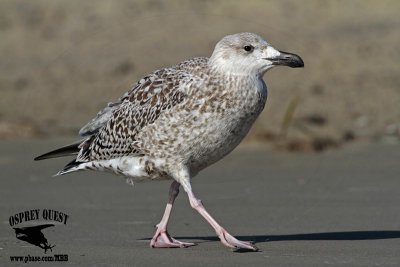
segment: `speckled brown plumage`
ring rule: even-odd
[[[91,121],[80,130],[80,134],[86,138],[81,142],[44,154],[36,159],[42,159],[76,153],[76,158],[58,173],[62,174],[85,169],[111,172],[137,180],[156,179],[173,179],[169,201],[164,215],[151,242],[151,247],[184,247],[194,245],[173,239],[168,235],[166,227],[173,202],[181,185],[187,193],[191,206],[199,212],[214,228],[224,245],[233,248],[249,250],[258,250],[255,246],[247,242],[239,241],[223,229],[206,211],[199,200],[195,197],[191,188],[191,180],[198,172],[222,158],[234,149],[246,135],[254,122],[263,109],[267,98],[267,88],[263,80],[264,73],[276,65],[285,65],[293,67],[303,67],[303,61],[297,55],[277,51],[258,35],[251,33],[242,33],[224,37],[216,46],[211,58],[195,58],[171,67],[152,72],[137,83],[117,101],[109,104]]]

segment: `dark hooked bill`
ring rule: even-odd
[[[288,66],[293,68],[304,67],[304,63],[300,56],[299,56],[295,54],[282,51],[278,51],[280,52],[280,55],[272,58],[265,58],[273,63],[273,65],[281,65]]]

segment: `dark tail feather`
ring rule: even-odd
[[[80,151],[79,145],[80,145],[82,141],[76,143],[62,147],[53,151],[46,153],[35,158],[34,159],[35,161],[40,160],[52,158],[68,156],[75,155]]]
[[[62,175],[69,173],[69,172],[74,171],[74,168],[79,166],[82,162],[77,162],[75,158],[74,160],[73,160],[66,165],[62,170],[58,172],[55,176]]]

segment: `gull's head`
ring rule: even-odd
[[[212,67],[222,72],[241,75],[254,75],[261,76],[268,70],[279,65],[287,66],[295,68],[300,67],[304,67],[304,62],[298,55],[277,50],[261,37],[253,33],[240,33],[232,35],[228,35],[218,42],[209,61]]]

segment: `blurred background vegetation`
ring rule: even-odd
[[[362,140],[395,143],[400,141],[400,33],[400,2],[396,0],[328,1],[313,0],[303,1],[288,0],[210,1],[156,1],[152,0],[132,1],[96,1],[60,0],[10,1],[0,0],[0,93],[0,139],[13,138],[36,138],[77,135],[78,129],[94,116],[106,103],[117,99],[141,76],[158,68],[165,67],[195,56],[210,56],[216,42],[226,35],[246,31],[258,33],[278,49],[299,54],[305,61],[305,69],[275,69],[264,76],[269,89],[269,97],[266,108],[254,127],[247,141],[268,141],[283,149],[313,151],[338,146],[352,140]]]

